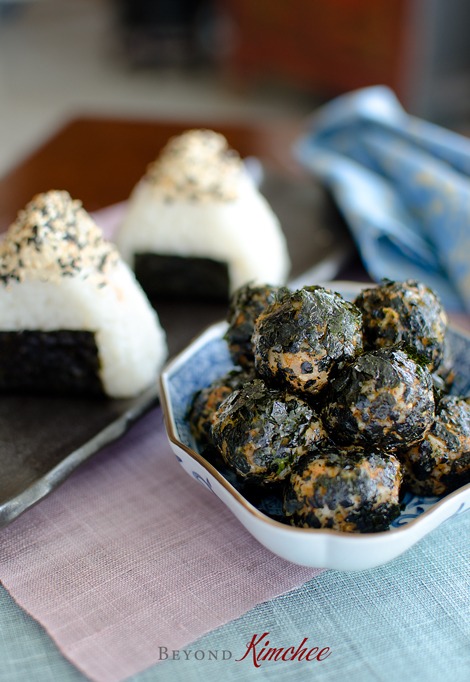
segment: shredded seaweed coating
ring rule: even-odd
[[[431,372],[439,368],[443,360],[445,337],[447,326],[447,316],[437,295],[423,283],[411,279],[404,282],[385,281],[379,286],[363,290],[354,303],[361,309],[363,317],[364,343],[366,349],[374,349],[402,344],[409,347],[428,367]]]
[[[211,442],[211,428],[216,411],[225,398],[244,383],[253,379],[253,374],[239,368],[235,368],[222,377],[218,378],[207,387],[201,389],[194,394],[188,414],[188,418],[193,436],[201,446],[205,446]]]
[[[97,278],[97,285],[106,284],[106,273],[118,262],[119,256],[115,247],[104,239],[102,232],[82,206],[80,201],[72,199],[66,191],[52,191],[36,195],[18,215],[0,244],[0,280],[6,285],[10,280],[23,281],[27,274],[44,281],[57,281],[64,277],[76,276]]]
[[[227,202],[237,200],[243,167],[239,154],[234,150],[229,148],[226,138],[222,135],[210,130],[189,130],[181,135],[171,138],[158,157],[148,168],[144,181],[151,184],[155,193],[168,203],[177,200],[195,202]]]
[[[216,410],[208,403],[204,420],[210,427],[212,451],[222,458],[221,469],[236,478],[238,489],[263,512],[282,522],[308,528],[328,528],[348,532],[373,532],[386,530],[401,511],[400,494],[405,489],[420,495],[444,495],[470,482],[470,398],[446,395],[456,375],[446,333],[447,318],[437,296],[426,286],[413,280],[402,282],[384,282],[381,286],[363,290],[354,303],[347,302],[340,294],[316,285],[294,291],[284,288],[242,286],[232,298],[227,317],[229,325],[225,338],[234,361],[254,371],[255,379],[238,388],[223,386],[224,398],[219,386],[210,398]]]
[[[443,396],[439,402],[436,411],[436,418],[430,430],[423,441],[408,450],[404,455],[406,486],[417,495],[441,495],[446,494],[470,482],[470,403],[469,399],[457,396]]]
[[[287,517],[293,525],[316,528],[328,528],[350,532],[373,532],[387,529],[391,522],[400,514],[399,495],[402,476],[400,463],[395,456],[372,451],[368,452],[359,448],[349,451],[328,447],[322,451],[312,452],[299,459],[294,466],[284,494],[284,510]]]
[[[414,361],[400,348],[384,348],[374,351],[366,352],[339,370],[330,383],[328,395],[322,414],[335,441],[344,445],[371,445],[387,451],[394,451],[422,440],[433,423],[435,404],[432,377],[428,370]]]
[[[257,286],[248,283],[240,288],[232,295],[227,316],[229,324],[225,337],[234,363],[246,368],[253,368],[255,360],[253,350],[252,337],[256,320],[259,316],[269,305],[275,301],[277,296],[287,292],[288,294],[288,289],[284,287],[278,287],[266,284]]]
[[[266,308],[256,320],[252,339],[257,372],[274,385],[284,386],[295,392],[315,395],[326,386],[330,373],[335,365],[355,357],[362,349],[362,317],[358,308],[344,299],[341,295],[319,286],[310,286],[281,296]]]
[[[292,464],[309,449],[314,448],[326,439],[326,433],[320,420],[311,407],[299,397],[280,390],[270,388],[260,379],[254,379],[235,391],[221,403],[214,416],[212,427],[212,438],[228,466],[232,467],[242,479],[259,480],[260,483],[279,482],[288,476]]]

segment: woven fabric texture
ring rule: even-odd
[[[465,513],[443,525],[402,556],[387,565],[366,571],[350,573],[326,571],[300,587],[277,598],[261,603],[247,613],[184,647],[189,657],[181,650],[178,660],[167,660],[129,678],[129,682],[217,682],[221,679],[227,682],[301,681],[334,682],[343,679],[354,682],[467,682],[470,676],[470,514]],[[17,606],[5,590],[0,590],[0,679],[4,682],[83,682],[86,678],[64,659],[43,629]],[[257,669],[249,658],[237,662],[254,633],[262,634],[267,630],[273,646],[297,645],[307,636],[312,645],[328,645],[332,654],[323,662],[265,662]],[[223,650],[232,653],[231,659],[221,660]],[[158,646],[169,647],[169,641],[159,640]],[[218,653],[218,659],[209,658],[209,651]]]
[[[291,564],[275,556],[255,541],[215,496],[184,474],[169,447],[159,408],[150,412],[121,439],[108,447],[74,474],[60,489],[1,531],[0,580],[20,605],[44,626],[67,658],[92,679],[104,682],[120,680],[157,662],[160,642],[172,649],[178,649],[211,630],[244,613],[255,605],[302,584],[318,572]]]

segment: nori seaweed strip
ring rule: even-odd
[[[136,253],[134,257],[134,271],[139,282],[151,301],[167,299],[203,300],[212,301],[228,301],[230,286],[228,268],[228,264],[216,261],[208,258],[188,257],[151,253]]]
[[[29,393],[105,395],[99,375],[100,364],[94,332],[75,330],[59,330],[51,331],[25,330],[23,331],[0,331],[0,390],[10,392],[25,391]]]

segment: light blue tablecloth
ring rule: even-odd
[[[131,678],[132,682],[194,682],[283,680],[311,680],[317,682],[468,682],[470,676],[470,517],[470,513],[451,519],[402,556],[382,567],[355,573],[325,572],[299,589],[259,606],[240,618],[208,634],[185,649],[205,656],[203,660],[167,660]],[[0,589],[0,682],[77,682],[86,679],[63,658],[42,628],[19,608],[4,589]],[[332,654],[323,662],[266,662],[257,670],[248,659],[237,662],[252,636],[268,631],[272,646],[297,646],[306,636],[310,645],[329,646]],[[230,651],[233,657],[226,661],[209,659],[209,651],[218,652]]]

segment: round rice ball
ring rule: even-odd
[[[354,358],[362,349],[361,313],[353,304],[348,302],[338,294],[322,287],[313,286],[287,293],[279,298],[266,309],[256,320],[253,338],[256,371],[270,383],[284,387],[290,391],[315,395],[323,389],[328,381],[330,373],[335,364]]]
[[[368,452],[358,449],[349,451],[330,448],[320,452],[313,452],[301,458],[294,467],[284,492],[284,511],[288,520],[294,525],[307,528],[325,528],[350,532],[366,532],[386,530],[400,512],[399,498],[402,476],[400,463],[395,456],[376,452]]]
[[[322,413],[325,425],[335,442],[345,445],[356,445],[378,448],[384,451],[395,451],[418,442],[423,439],[434,421],[434,396],[432,376],[426,368],[418,364],[400,349],[385,348],[375,351],[365,352],[340,370],[331,381],[327,398]]]
[[[444,343],[447,326],[447,316],[437,295],[423,283],[411,279],[403,282],[386,281],[379,286],[363,290],[354,302],[362,310],[365,349],[373,349],[401,345],[408,348],[426,363],[429,370],[433,372],[440,366],[444,356]]]
[[[465,398],[454,396],[444,396],[440,400],[436,410],[436,418],[430,430],[423,441],[408,450],[404,457],[407,487],[416,494],[423,495],[441,495],[446,494],[470,482],[470,402]]]
[[[241,480],[263,484],[280,482],[289,475],[292,464],[302,455],[326,439],[326,434],[320,419],[309,405],[299,397],[277,389],[269,388],[261,379],[256,379],[232,393],[220,406],[214,416],[212,427],[212,436],[215,444],[219,449],[227,465],[236,471]]]
[[[239,288],[231,298],[227,318],[229,325],[225,337],[234,363],[245,368],[254,368],[254,356],[252,342],[252,336],[256,319],[265,310],[267,306],[273,302],[280,291],[287,291],[276,286],[247,284]]]

